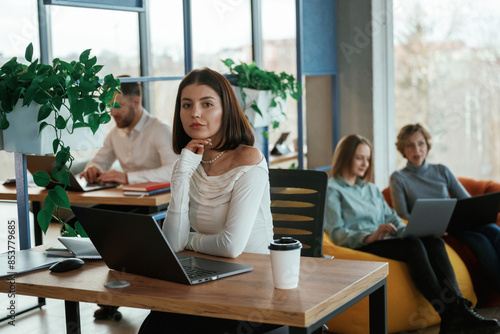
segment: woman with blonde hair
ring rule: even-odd
[[[430,133],[421,123],[405,125],[400,131],[397,138],[396,146],[398,150],[407,160],[406,167],[392,174],[390,180],[391,197],[395,209],[400,217],[408,219],[415,203],[418,198],[452,198],[463,199],[471,196],[454,175],[449,168],[441,164],[432,164],[427,161],[427,156],[432,146]],[[500,292],[500,227],[494,223],[490,223],[471,229],[448,232],[468,246],[474,253],[491,284]]]
[[[395,211],[389,207],[379,189],[373,183],[368,182],[372,174],[372,146],[366,138],[352,134],[341,139],[334,153],[331,176],[327,190],[325,229],[335,244],[342,246],[405,262],[408,266],[410,274],[417,288],[442,317],[440,334],[450,333],[498,333],[500,326],[496,320],[483,318],[468,307],[469,302],[462,296],[442,239],[437,237],[401,237],[405,229],[405,225],[397,215]]]

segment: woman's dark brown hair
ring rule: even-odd
[[[366,181],[373,181],[373,148],[370,142],[365,138],[359,135],[352,134],[344,137],[338,143],[333,156],[332,161],[332,165],[331,176],[335,178],[341,176],[345,170],[349,170],[352,166],[353,161],[357,147],[361,144],[367,144],[370,148],[370,159],[369,166],[365,174],[362,179]]]
[[[179,86],[176,99],[173,124],[173,150],[178,154],[192,140],[185,131],[180,118],[181,106],[181,97],[183,89],[187,86],[192,84],[209,86],[216,92],[221,99],[222,103],[222,117],[221,126],[219,132],[221,140],[214,149],[220,151],[235,149],[242,143],[253,147],[254,141],[254,137],[252,128],[241,108],[229,81],[221,74],[208,68],[194,69],[182,80]]]
[[[397,140],[395,144],[398,151],[406,158],[404,151],[405,146],[408,139],[412,135],[417,132],[421,132],[425,139],[427,146],[427,151],[430,151],[432,144],[432,137],[430,133],[425,126],[419,123],[414,124],[409,124],[403,127],[400,131],[397,137]]]

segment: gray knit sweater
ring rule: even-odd
[[[420,166],[416,166],[408,162],[406,167],[393,173],[390,178],[390,189],[393,206],[396,211],[401,218],[408,219],[411,211],[415,202],[419,198],[449,198],[451,197],[460,199],[470,197],[470,195],[449,169],[445,166],[440,164],[431,164],[426,162]]]

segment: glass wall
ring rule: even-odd
[[[262,23],[263,45],[263,67],[268,70],[275,71],[276,73],[285,72],[293,75],[297,79],[296,25],[295,0],[275,0],[273,1],[262,1]],[[287,138],[289,145],[292,150],[298,134],[297,121],[297,101],[289,97],[286,104],[286,120],[280,123],[280,127],[276,129],[269,129],[269,137],[270,149],[279,138],[282,132],[290,132]],[[275,15],[278,11],[281,15]]]
[[[429,0],[394,0],[394,52],[395,70],[396,122],[397,132],[404,124],[419,122],[425,123],[432,133],[434,145],[429,154],[429,162],[446,164],[458,176],[500,181],[500,72],[500,36],[498,32],[500,28],[500,7],[496,0],[484,0],[479,2],[470,0],[443,0],[438,2]],[[398,168],[404,166],[405,162],[400,156]]]
[[[104,66],[100,73],[102,77],[113,72],[115,76],[126,74],[136,77],[140,75],[138,14],[133,12],[118,11],[61,6],[45,6],[50,11],[51,25],[52,57],[67,60],[77,59],[81,52],[87,49],[91,49],[91,56],[96,56],[99,64]]]
[[[231,58],[236,62],[240,61],[245,62],[251,62],[252,58],[251,9],[250,4],[250,0],[232,1],[208,0],[192,0],[193,62],[194,68],[208,67],[222,73],[227,73],[229,72],[221,60]]]

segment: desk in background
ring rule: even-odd
[[[89,261],[80,269],[64,273],[54,274],[45,269],[17,276],[15,281],[17,294],[66,300],[67,332],[80,333],[79,302],[83,302],[130,307],[193,315],[230,319],[238,319],[290,326],[290,333],[310,333],[320,328],[325,323],[365,297],[369,296],[371,333],[387,333],[386,277],[389,269],[387,263],[302,257],[301,262],[300,280],[298,288],[290,290],[274,289],[269,255],[244,253],[236,259],[223,259],[227,261],[254,266],[254,271],[193,286],[183,285],[137,275],[111,270],[101,261]],[[107,289],[102,284],[117,280],[125,280],[132,284],[128,287],[117,289]],[[0,292],[8,292],[11,284],[4,279],[0,284]],[[197,254],[209,258],[215,257]]]
[[[152,213],[165,210],[170,202],[171,196],[170,192],[151,196],[137,197],[139,196],[125,196],[121,187],[84,192],[67,191],[68,196],[71,204],[99,204],[122,205],[143,206],[148,207],[149,212]],[[41,209],[41,204],[44,200],[48,192],[47,189],[40,187],[28,187],[28,197],[31,202],[34,216],[35,236],[35,245],[42,245],[43,237],[37,221],[37,214]],[[0,200],[16,200],[16,190],[15,186],[0,185]]]

